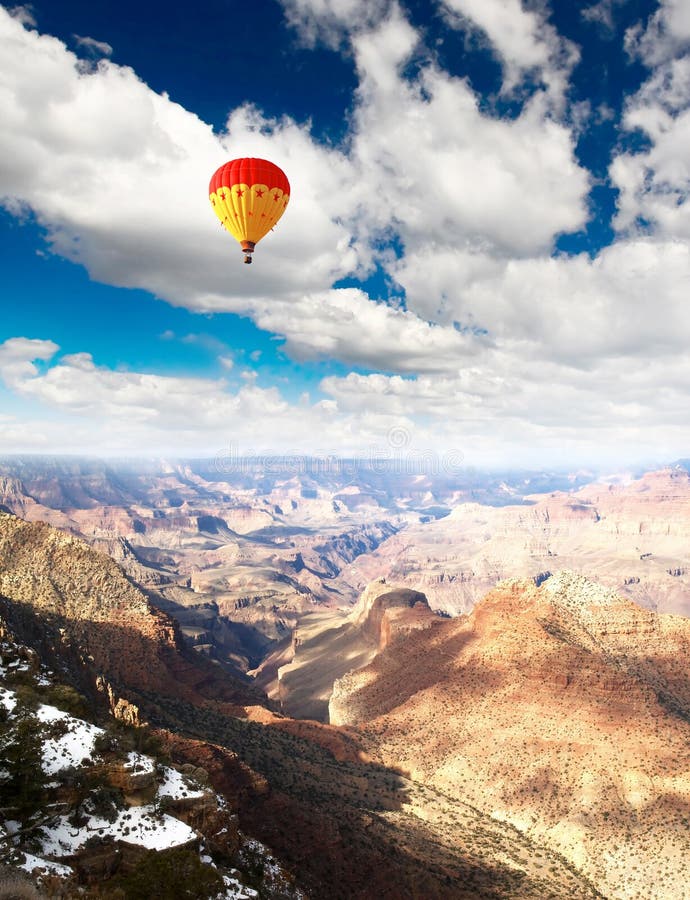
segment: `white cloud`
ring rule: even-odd
[[[611,179],[619,191],[616,227],[622,231],[646,230],[664,239],[673,238],[687,240],[690,236],[690,41],[690,5],[666,1],[651,18],[645,30],[634,34],[633,48],[653,70],[648,79],[626,103],[623,125],[627,130],[644,134],[649,146],[638,152],[620,153],[613,161],[610,168]]]
[[[584,20],[592,23],[598,26],[604,37],[612,38],[615,34],[616,22],[616,16],[618,8],[625,6],[628,0],[598,0],[600,1],[583,9],[581,15]]]
[[[639,25],[633,27],[626,33],[626,47],[631,55],[638,56],[650,67],[658,65],[690,47],[690,7],[685,0],[660,0],[659,7],[651,17],[645,26]]]
[[[313,47],[319,40],[334,48],[339,47],[347,38],[353,32],[370,28],[380,20],[394,3],[394,0],[279,0],[284,9],[287,22],[296,29],[303,43]]]
[[[550,87],[533,95],[516,117],[506,121],[483,113],[469,84],[426,61],[413,79],[404,74],[421,38],[395,5],[371,4],[377,22],[355,24],[362,5],[285,1],[286,13],[307,39],[336,42],[349,33],[359,81],[347,146],[337,149],[316,144],[307,127],[288,119],[270,121],[251,106],[233,110],[221,135],[165,96],[154,94],[132,71],[102,59],[90,72],[58,40],[29,31],[0,8],[0,117],[0,193],[9,209],[33,208],[57,253],[85,266],[96,280],[146,289],[171,303],[196,310],[237,312],[284,339],[286,352],[300,360],[327,358],[374,371],[324,380],[325,399],[292,404],[271,387],[210,335],[164,331],[159,337],[201,346],[243,383],[236,389],[223,380],[105,369],[86,350],[53,360],[60,348],[51,341],[14,337],[0,346],[0,377],[32,413],[31,423],[3,422],[3,448],[11,428],[17,450],[43,446],[97,452],[210,453],[233,442],[245,449],[349,452],[386,445],[390,428],[408,428],[417,448],[459,448],[473,464],[536,459],[629,446],[630,451],[680,455],[690,432],[677,417],[690,391],[685,285],[689,284],[690,69],[684,55],[661,64],[626,109],[626,125],[645,130],[650,148],[617,157],[610,171],[620,191],[618,226],[631,231],[593,259],[551,257],[555,237],[584,226],[590,178],[574,157],[575,135],[553,112],[573,58],[539,13],[512,4],[479,6],[454,0],[452,6],[484,27],[504,62],[507,86],[535,69]],[[206,199],[209,175],[241,146],[243,154],[273,158],[289,175],[293,194],[284,220],[258,249],[253,267],[244,267],[234,241],[220,231]],[[357,288],[333,288],[342,276],[371,273],[374,260],[405,290],[407,309],[395,309]],[[640,216],[653,224],[650,237],[635,234]],[[376,249],[397,237],[397,254]]]
[[[300,401],[297,405],[287,402],[275,387],[263,388],[258,385],[256,371],[241,372],[244,383],[239,389],[230,388],[223,380],[155,375],[146,373],[114,371],[96,364],[89,353],[67,354],[41,372],[33,361],[51,359],[60,348],[50,341],[13,338],[0,345],[0,374],[14,393],[32,405],[33,418],[20,424],[10,420],[15,452],[45,446],[59,447],[62,451],[99,454],[136,453],[175,455],[194,454],[211,455],[223,448],[233,447],[239,452],[350,453],[385,443],[391,421],[398,421],[390,415],[342,413],[333,401]]]
[[[574,44],[560,36],[552,25],[547,24],[545,15],[538,7],[526,6],[519,0],[440,0],[448,22],[455,27],[471,27],[485,34],[492,48],[504,65],[504,78],[503,91],[512,91],[528,76],[536,76],[542,80],[557,107],[562,110],[564,93],[567,87],[570,72],[579,59],[579,52]]]
[[[336,279],[356,271],[372,257],[365,239],[374,229],[400,230],[404,240],[485,241],[520,253],[548,247],[557,232],[577,228],[584,222],[587,175],[574,161],[572,136],[534,101],[516,121],[501,121],[481,114],[469,85],[429,66],[423,70],[420,83],[409,84],[400,73],[418,37],[399,13],[353,43],[361,77],[353,153],[350,157],[315,143],[306,129],[289,120],[266,121],[259,111],[245,106],[230,113],[226,135],[217,138],[202,121],[145,86],[131,70],[102,60],[95,72],[80,72],[77,59],[56,39],[25,30],[0,10],[5,65],[0,70],[0,108],[5,126],[0,145],[0,195],[35,209],[57,252],[85,265],[95,278],[111,283],[145,288],[177,304],[203,310],[211,293],[231,311],[244,311],[246,299],[328,289]],[[283,220],[258,251],[254,268],[238,266],[240,255],[228,235],[220,232],[207,204],[207,182],[215,167],[240,146],[250,155],[271,157],[289,173],[293,197]]]
[[[459,368],[465,359],[482,351],[482,342],[458,332],[453,328],[433,325],[412,313],[394,309],[382,303],[373,303],[362,291],[353,288],[296,296],[292,300],[272,302],[254,310],[253,315],[260,328],[285,336],[287,350],[292,357],[302,360],[324,358],[336,359],[372,368],[380,367],[399,372],[436,371]]]
[[[556,233],[580,229],[586,219],[585,198],[589,188],[587,173],[574,161],[574,135],[548,115],[541,94],[534,97],[515,120],[500,120],[481,113],[474,93],[466,82],[429,65],[422,70],[419,82],[408,83],[400,73],[415,45],[417,36],[407,21],[395,16],[374,32],[355,37],[353,44],[361,82],[354,149],[360,170],[367,173],[362,204],[370,203],[363,225],[398,231],[407,249],[415,250],[422,246],[488,246],[493,252],[523,255],[549,250]]]
[[[643,360],[632,366],[626,358],[606,360],[594,370],[569,368],[556,361],[534,360],[507,347],[492,352],[491,364],[472,367],[455,376],[406,379],[395,376],[349,374],[346,378],[327,378],[322,385],[344,415],[348,414],[405,422],[410,434],[410,446],[422,452],[430,448],[440,454],[455,451],[472,465],[534,465],[547,460],[552,463],[621,463],[669,459],[686,454],[690,433],[690,423],[677,411],[685,407],[690,383],[690,363],[679,359],[671,381],[665,361]]]
[[[56,252],[86,266],[94,278],[117,285],[142,287],[181,305],[203,309],[205,292],[225,294],[227,309],[242,308],[243,297],[321,288],[357,267],[357,252],[350,248],[351,233],[335,219],[347,216],[347,186],[353,174],[339,152],[315,145],[306,129],[289,120],[270,122],[254,109],[242,108],[232,112],[224,136],[214,135],[211,128],[165,96],[153,93],[130,69],[102,60],[93,71],[83,71],[77,58],[57,39],[26,30],[0,7],[0,39],[4,44],[0,73],[0,113],[4,126],[0,136],[0,195],[13,209],[22,204],[34,209]],[[213,171],[241,148],[246,155],[269,156],[288,172],[294,194],[283,221],[258,249],[256,263],[249,272],[241,264],[241,253],[229,235],[221,233],[208,201],[208,182]]]
[[[690,278],[690,248],[685,242],[639,239],[619,242],[592,259],[585,256],[498,261],[479,255],[473,256],[451,251],[431,258],[431,254],[410,255],[400,264],[395,276],[406,289],[409,307],[442,323],[457,321],[467,326],[486,329],[490,339],[505,350],[512,344],[516,356],[528,355],[535,360],[559,360],[569,366],[592,368],[609,357],[642,358],[646,356],[683,354],[690,339],[690,320],[686,314],[687,283]]]
[[[580,14],[584,20],[595,23],[601,26],[607,31],[613,30],[613,0],[601,0],[589,7],[585,7]]]
[[[7,11],[14,18],[23,25],[35,27],[37,23],[34,14],[32,5],[28,4],[14,6],[13,7],[9,7]]]
[[[60,348],[53,341],[17,337],[6,340],[0,347],[0,377],[8,387],[13,387],[21,384],[25,379],[30,378],[38,374],[38,369],[35,364],[36,360],[46,361],[51,359]]]
[[[0,10],[0,32],[5,48],[0,76],[0,113],[6,126],[0,137],[0,195],[34,209],[57,252],[87,267],[93,278],[112,284],[144,288],[175,304],[198,310],[230,311],[251,316],[260,326],[287,335],[288,349],[305,358],[329,353],[345,360],[401,371],[438,364],[423,361],[417,346],[446,357],[457,349],[464,353],[471,343],[357,295],[331,291],[332,282],[371,264],[370,238],[397,231],[409,248],[434,244],[486,244],[504,252],[529,253],[549,246],[556,232],[580,227],[588,178],[574,162],[572,137],[533,102],[516,121],[504,122],[481,115],[468,85],[428,66],[419,84],[407,84],[400,72],[418,37],[398,12],[372,31],[355,39],[354,47],[362,80],[351,156],[315,143],[307,130],[288,119],[267,122],[258,110],[244,106],[230,113],[226,134],[218,137],[196,117],[150,89],[130,70],[103,60],[93,72],[81,71],[76,58],[58,40],[26,30]],[[240,146],[246,154],[272,158],[288,172],[293,196],[283,221],[258,249],[254,267],[244,267],[234,242],[218,228],[207,201],[207,182],[215,167]],[[371,336],[357,336],[352,311],[372,329]],[[395,341],[381,334],[390,326]]]
[[[111,56],[113,52],[112,46],[106,42],[100,41],[87,36],[80,36],[75,34],[74,37],[77,44],[80,48],[85,50],[91,56]]]

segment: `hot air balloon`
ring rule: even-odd
[[[219,167],[211,179],[209,187],[210,201],[221,223],[239,243],[245,255],[244,262],[251,263],[255,246],[279,220],[288,204],[290,196],[290,187],[287,177],[281,169],[270,161],[256,158],[238,158],[230,161]]]

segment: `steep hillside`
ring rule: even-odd
[[[59,897],[156,897],[190,896],[212,900],[247,900],[258,897],[304,900],[305,896],[264,846],[243,834],[238,827],[237,806],[209,786],[209,771],[194,764],[172,765],[161,740],[148,729],[126,726],[112,719],[97,726],[88,705],[72,687],[58,682],[56,674],[42,665],[35,651],[16,642],[0,619],[0,793],[3,815],[0,825],[0,895],[4,898]],[[226,759],[227,781],[234,767]],[[178,745],[186,748],[192,743],[179,738]]]
[[[537,587],[533,582],[514,580],[500,584],[465,618],[438,621],[411,636],[402,635],[368,666],[336,683],[330,707],[331,723],[357,725],[369,752],[382,764],[399,764],[409,775],[512,825],[538,842],[564,855],[609,898],[653,897],[666,900],[683,896],[688,880],[690,779],[690,622],[684,618],[653,614],[573,573],[560,573]]]
[[[122,715],[137,715],[127,702],[141,703],[144,691],[150,697],[180,696],[200,703],[216,700],[238,705],[260,702],[262,695],[242,680],[231,676],[184,646],[174,620],[152,607],[140,590],[134,586],[111,558],[90,548],[86,543],[42,523],[29,523],[5,513],[0,513],[0,611],[21,639],[38,646],[52,664],[69,667],[84,689],[109,694],[113,708],[123,698]]]
[[[156,614],[113,562],[82,543],[42,524],[29,524],[7,515],[1,517],[3,614],[68,680],[88,686],[109,681],[113,711],[135,723],[131,700],[141,707],[173,762],[204,769],[212,786],[238,815],[240,829],[270,847],[314,900],[380,900],[490,898],[587,900],[598,896],[591,883],[558,855],[540,847],[516,829],[439,790],[406,777],[395,764],[384,765],[370,760],[358,736],[333,727],[279,717],[263,707],[227,703],[239,689],[217,668],[194,655],[186,659],[178,644],[175,629],[167,617]],[[67,795],[53,797],[34,765],[17,774],[20,799],[32,808],[9,815],[34,830],[40,824],[48,829],[33,850],[23,843],[24,832],[7,835],[8,862],[17,865],[12,848],[57,865],[89,866],[80,879],[94,878],[95,890],[113,873],[113,845],[152,839],[159,829],[162,839],[190,833],[167,820],[160,804],[150,813],[145,808],[158,794],[150,780],[134,811],[118,807],[110,781],[96,799],[112,820],[91,822],[96,831],[82,846],[81,823],[92,811],[80,777],[72,781],[75,816],[65,823]],[[413,619],[433,616],[413,592],[396,592],[381,584],[370,597],[370,611],[380,623],[378,647],[396,644],[395,635],[415,626]],[[87,734],[69,744],[91,756]],[[72,762],[61,751],[50,756],[71,770]],[[21,703],[27,699],[27,686],[19,672]],[[142,877],[156,878],[157,863],[152,870],[147,865]],[[390,614],[402,627],[383,628]],[[33,812],[43,809],[48,820],[32,820]],[[66,734],[59,722],[52,737]],[[183,865],[199,868],[187,855]],[[17,744],[11,734],[5,748]],[[37,736],[31,725],[24,736]],[[142,729],[132,730],[136,742]],[[161,829],[154,820],[161,813]]]

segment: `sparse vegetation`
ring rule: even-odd
[[[214,900],[223,890],[223,881],[217,870],[200,861],[198,853],[183,848],[157,852],[147,853],[134,868],[131,872],[115,877],[102,894],[104,900],[152,900],[152,898],[165,898],[165,900]]]

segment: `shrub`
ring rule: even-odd
[[[88,797],[82,805],[85,812],[105,819],[110,822],[114,822],[117,818],[119,810],[124,808],[124,801],[120,790],[108,785],[103,785],[97,787],[91,791]]]
[[[47,688],[44,695],[46,703],[53,706],[78,718],[84,718],[89,719],[91,710],[85,698],[69,685],[57,684]]]
[[[37,890],[27,877],[21,873],[8,867],[2,866],[0,870],[0,898],[9,898],[9,900],[40,900],[41,896]]]
[[[42,767],[42,741],[41,724],[33,713],[26,713],[10,725],[5,722],[0,731],[0,767],[9,773],[9,777],[2,784],[2,794],[0,804],[15,809],[20,818],[26,818],[41,808],[45,790],[46,779]]]
[[[116,886],[123,890],[127,900],[150,900],[154,897],[166,898],[166,900],[209,900],[225,890],[221,876],[212,867],[202,864],[197,853],[188,849],[182,848],[163,852],[151,851],[143,857],[132,872],[116,879]]]

